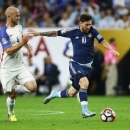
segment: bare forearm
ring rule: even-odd
[[[23,48],[21,47],[25,45],[23,44],[25,43],[21,42],[20,43],[14,46],[10,47],[5,50],[8,55],[10,55],[16,52],[20,49]]]
[[[41,36],[45,36],[52,37],[58,36],[58,35],[57,31],[49,31],[47,32],[39,32],[40,37]]]
[[[29,51],[31,51],[31,48],[28,43],[23,46]]]
[[[103,47],[109,50],[111,50],[112,49],[109,44],[106,40],[104,40],[100,43],[102,43]]]

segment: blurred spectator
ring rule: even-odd
[[[105,85],[106,91],[106,95],[115,95],[116,93],[114,89],[114,87],[117,87],[118,76],[117,63],[117,57],[113,56],[110,52],[111,51],[106,50],[105,55],[105,66],[107,74],[106,75],[106,87]],[[116,50],[116,42],[115,38],[111,38],[109,41],[110,45],[112,49]]]
[[[67,13],[65,12],[63,12],[62,15],[61,19],[58,24],[59,27],[72,27],[73,25],[73,24],[69,18]]]
[[[20,13],[22,13],[23,1],[24,0],[16,0],[16,4],[14,6],[19,9]]]
[[[4,8],[0,7],[0,28],[3,26],[6,20],[5,19],[5,15],[3,11],[3,9]]]
[[[130,27],[130,22],[128,18],[128,15],[123,15],[122,18],[124,22],[124,28],[126,28],[126,29]]]
[[[95,43],[94,46],[94,52],[93,59],[94,59],[92,64],[92,68],[89,80],[89,84],[88,91],[89,94],[104,95],[104,90],[102,80],[102,74],[104,67],[104,56],[102,52],[97,48],[97,43]],[[94,85],[94,83],[96,83],[95,88],[93,87]]]
[[[107,22],[108,28],[113,28],[114,26],[114,21],[113,12],[111,11],[114,11],[110,8],[109,7],[106,11],[106,14],[105,19]]]
[[[31,13],[29,11],[27,6],[23,6],[22,8],[21,19],[21,23],[24,27],[25,25],[25,24],[29,17],[30,18],[31,17]]]
[[[88,0],[87,6],[88,10],[88,13],[93,16],[94,13],[93,8],[94,7],[98,12],[99,10],[99,5],[95,4],[93,0]]]
[[[123,21],[124,23],[124,28],[130,28],[129,18],[130,16],[130,0],[25,0],[0,0],[0,6],[4,11],[7,7],[12,6],[16,6],[20,11],[21,15],[21,19],[20,24],[22,24],[24,28],[25,27],[31,27],[29,26],[38,27],[64,27],[65,23],[68,27],[75,25],[77,25],[78,21],[78,16],[84,13],[88,13],[92,15],[93,17],[94,25],[102,29],[117,28],[123,28]],[[43,14],[45,14],[47,13],[49,14],[49,18],[45,20]],[[2,21],[4,20],[0,20],[0,26],[2,26],[4,22]],[[118,18],[117,19],[117,14],[122,17]],[[67,19],[66,17],[65,19],[64,11],[66,14]],[[126,19],[127,16],[127,21]]]
[[[58,69],[57,65],[55,65],[52,61],[51,57],[50,56],[46,56],[48,57],[45,57],[44,62],[44,72],[41,77],[40,77],[36,80],[37,84],[37,95],[40,95],[41,94],[39,89],[40,87],[40,85],[45,85],[42,87],[46,86],[47,87],[49,91],[48,93],[49,95],[51,91],[53,86],[57,84],[59,84],[59,75],[60,73]]]
[[[54,25],[53,20],[50,16],[50,13],[49,12],[45,12],[42,17],[42,18],[39,23],[39,27],[55,27],[55,23]]]
[[[99,22],[98,23],[97,27],[100,28],[104,28],[104,29],[108,28],[108,24],[105,18],[106,14],[104,10],[103,10],[101,11],[100,12],[100,16],[101,18]]]
[[[124,28],[124,21],[121,19],[119,14],[115,14],[114,17],[114,21],[115,19],[114,24],[114,28],[119,29]]]
[[[93,21],[95,26],[97,26],[100,20],[100,15],[99,10],[98,10],[94,7],[92,7],[93,11]]]
[[[82,8],[81,4],[77,4],[75,7],[74,11],[71,13],[70,17],[69,17],[73,25],[74,24],[75,24],[77,16],[83,14],[84,13],[84,9]]]

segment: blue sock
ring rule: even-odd
[[[58,97],[65,98],[69,97],[68,93],[68,89],[66,90],[65,90],[53,93],[53,97],[55,98]]]
[[[68,92],[69,89],[61,91],[61,93],[60,93],[62,98],[66,98],[69,97]]]
[[[84,89],[80,88],[79,92],[79,96],[82,109],[82,111],[83,113],[88,110],[88,106],[87,93],[87,89]]]

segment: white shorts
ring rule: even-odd
[[[32,75],[27,69],[24,65],[22,66],[17,68],[9,69],[1,68],[1,81],[4,93],[9,92],[11,92],[14,88],[15,90],[16,84],[16,80],[19,84],[24,85],[25,83],[26,82],[35,80]]]

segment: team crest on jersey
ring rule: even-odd
[[[5,44],[9,41],[6,40],[6,38],[2,38],[2,43]]]
[[[88,37],[92,37],[92,34],[90,33],[89,32]]]
[[[63,34],[67,32],[67,31],[68,30],[64,29],[62,30],[61,31],[62,35]]]

